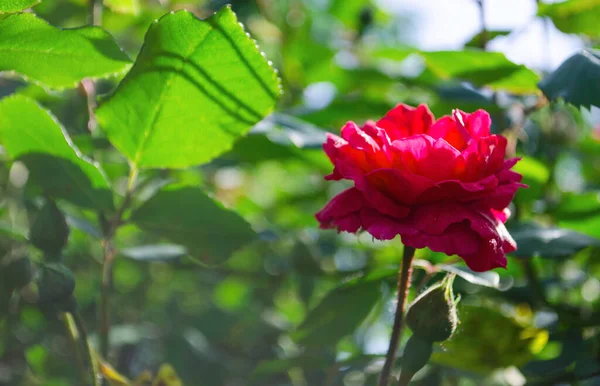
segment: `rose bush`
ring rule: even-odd
[[[334,166],[333,172],[324,178],[328,180],[353,180],[354,186],[335,196],[316,216],[321,227],[354,233],[362,229],[377,239],[388,240],[400,234],[403,244],[416,248],[428,247],[432,250],[462,257],[473,271],[483,271],[506,266],[506,254],[516,250],[516,244],[504,226],[509,214],[508,207],[521,183],[521,175],[511,170],[519,158],[504,160],[507,141],[503,136],[490,134],[491,118],[487,112],[480,110],[470,114],[455,109],[451,116],[445,116],[436,121],[427,106],[421,105],[415,108],[400,103],[377,122],[368,121],[362,128],[350,121],[341,130],[341,137],[330,133],[323,147]]]

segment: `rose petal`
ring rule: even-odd
[[[350,188],[337,195],[320,211],[316,213],[315,217],[320,222],[320,227],[325,229],[330,228],[337,228],[342,231],[355,232],[360,228],[360,219],[358,214],[365,204],[362,194],[356,188]]]
[[[391,110],[381,119],[377,122],[377,126],[384,129],[387,133],[392,141],[414,135],[427,133],[434,121],[433,115],[426,105],[420,105],[416,108],[403,104],[399,104]]]

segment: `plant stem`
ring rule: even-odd
[[[549,303],[546,297],[544,289],[538,278],[538,276],[534,266],[530,258],[528,259],[523,259],[522,262],[526,277],[527,277],[528,283],[533,292],[535,299],[534,299],[538,306],[547,306]]]
[[[415,249],[411,247],[405,246],[404,249],[398,283],[397,305],[390,343],[385,362],[379,380],[378,386],[388,386],[391,372],[402,334],[404,317],[404,311],[405,311],[412,273],[412,263],[414,259]]]
[[[100,26],[102,22],[103,6],[103,0],[89,0],[90,2],[90,6],[91,24],[95,26]]]
[[[102,240],[103,253],[102,280],[100,299],[100,307],[99,311],[100,317],[99,327],[100,347],[100,354],[103,358],[108,359],[110,348],[110,295],[112,283],[113,265],[117,252],[113,246],[113,238],[118,228],[121,224],[123,215],[131,200],[134,187],[138,172],[136,167],[132,165],[130,172],[127,185],[127,189],[122,203],[115,215],[110,222]]]
[[[87,385],[89,381],[89,376],[87,368],[82,359],[79,347],[80,340],[80,336],[74,322],[72,315],[69,313],[64,313],[61,318],[64,324],[65,330],[69,339],[73,353],[74,353],[76,363],[79,370],[80,381],[81,381],[83,385]]]
[[[486,50],[489,40],[489,32],[487,29],[485,21],[485,9],[484,5],[483,0],[476,0],[479,10],[481,27],[480,34],[479,48],[483,49],[481,50]]]
[[[97,364],[90,347],[90,343],[83,319],[77,310],[72,312],[64,314],[64,318],[65,326],[75,348],[75,352],[79,366],[82,380],[84,385],[89,385],[88,373],[92,380],[92,386],[100,386],[100,378]],[[77,343],[81,343],[85,357],[85,364],[77,349]]]

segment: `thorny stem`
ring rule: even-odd
[[[414,259],[415,249],[411,247],[405,246],[404,249],[398,283],[397,305],[389,348],[386,357],[385,362],[379,380],[378,386],[388,386],[391,372],[401,338],[404,325],[404,311],[405,311],[412,273],[412,263]]]
[[[113,237],[121,223],[124,212],[127,208],[131,200],[135,182],[138,173],[136,167],[132,166],[130,170],[125,196],[121,205],[108,225],[102,241],[103,253],[104,257],[102,271],[102,284],[100,298],[100,326],[99,330],[100,342],[100,355],[104,358],[108,358],[110,347],[110,315],[109,311],[110,307],[110,295],[112,283],[113,264],[117,253],[113,245]]]

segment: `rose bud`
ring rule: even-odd
[[[433,286],[416,298],[410,306],[406,316],[406,322],[413,333],[423,340],[431,342],[439,342],[447,340],[452,336],[456,329],[458,321],[456,306],[459,299],[455,299],[452,289],[455,274],[449,274],[440,282]]]

